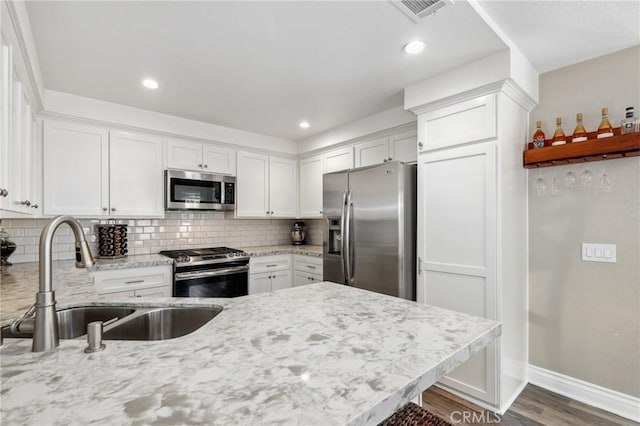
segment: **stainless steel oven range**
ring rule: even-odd
[[[160,254],[174,259],[174,274],[173,297],[218,297],[227,298],[248,295],[249,255],[240,250],[224,247],[209,248],[176,250],[161,251]]]

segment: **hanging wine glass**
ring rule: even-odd
[[[568,171],[564,176],[564,183],[565,187],[570,189],[575,188],[576,184],[576,178],[572,171]]]
[[[545,180],[541,177],[538,177],[535,182],[536,196],[539,198],[545,197],[546,195],[547,188],[547,184]]]
[[[551,183],[550,192],[552,196],[556,196],[560,195],[560,181],[554,176],[552,179]]]
[[[607,173],[603,173],[599,183],[599,188],[600,192],[605,193],[609,193],[611,189],[611,187],[609,179],[606,174]]]
[[[587,168],[580,176],[580,181],[582,186],[586,188],[590,186],[591,185],[592,177],[591,173]]]

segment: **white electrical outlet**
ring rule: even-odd
[[[585,261],[599,262],[616,263],[616,244],[583,243],[582,244],[582,260]]]

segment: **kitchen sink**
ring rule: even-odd
[[[192,333],[210,321],[222,311],[222,308],[173,308],[161,308],[149,310],[117,325],[110,329],[106,329],[103,335],[103,340],[165,340],[183,336]]]
[[[115,322],[128,316],[135,312],[135,308],[121,307],[113,307],[85,306],[60,310],[56,312],[58,320],[58,331],[60,339],[73,339],[87,334],[87,325],[91,322],[97,321],[110,322]],[[2,338],[32,338],[33,332],[13,332],[9,326],[2,327]]]
[[[72,339],[87,335],[87,324],[96,321],[103,321],[103,340],[165,340],[179,337],[192,333],[210,321],[222,311],[223,307],[142,307],[138,308],[117,306],[81,306],[57,311],[59,339]],[[10,326],[4,326],[2,330],[2,338],[33,338],[33,332],[13,332]]]

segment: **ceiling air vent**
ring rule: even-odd
[[[414,21],[417,22],[424,18],[437,12],[441,8],[447,5],[453,5],[453,0],[399,0],[401,1],[393,0],[391,2],[395,5]]]

